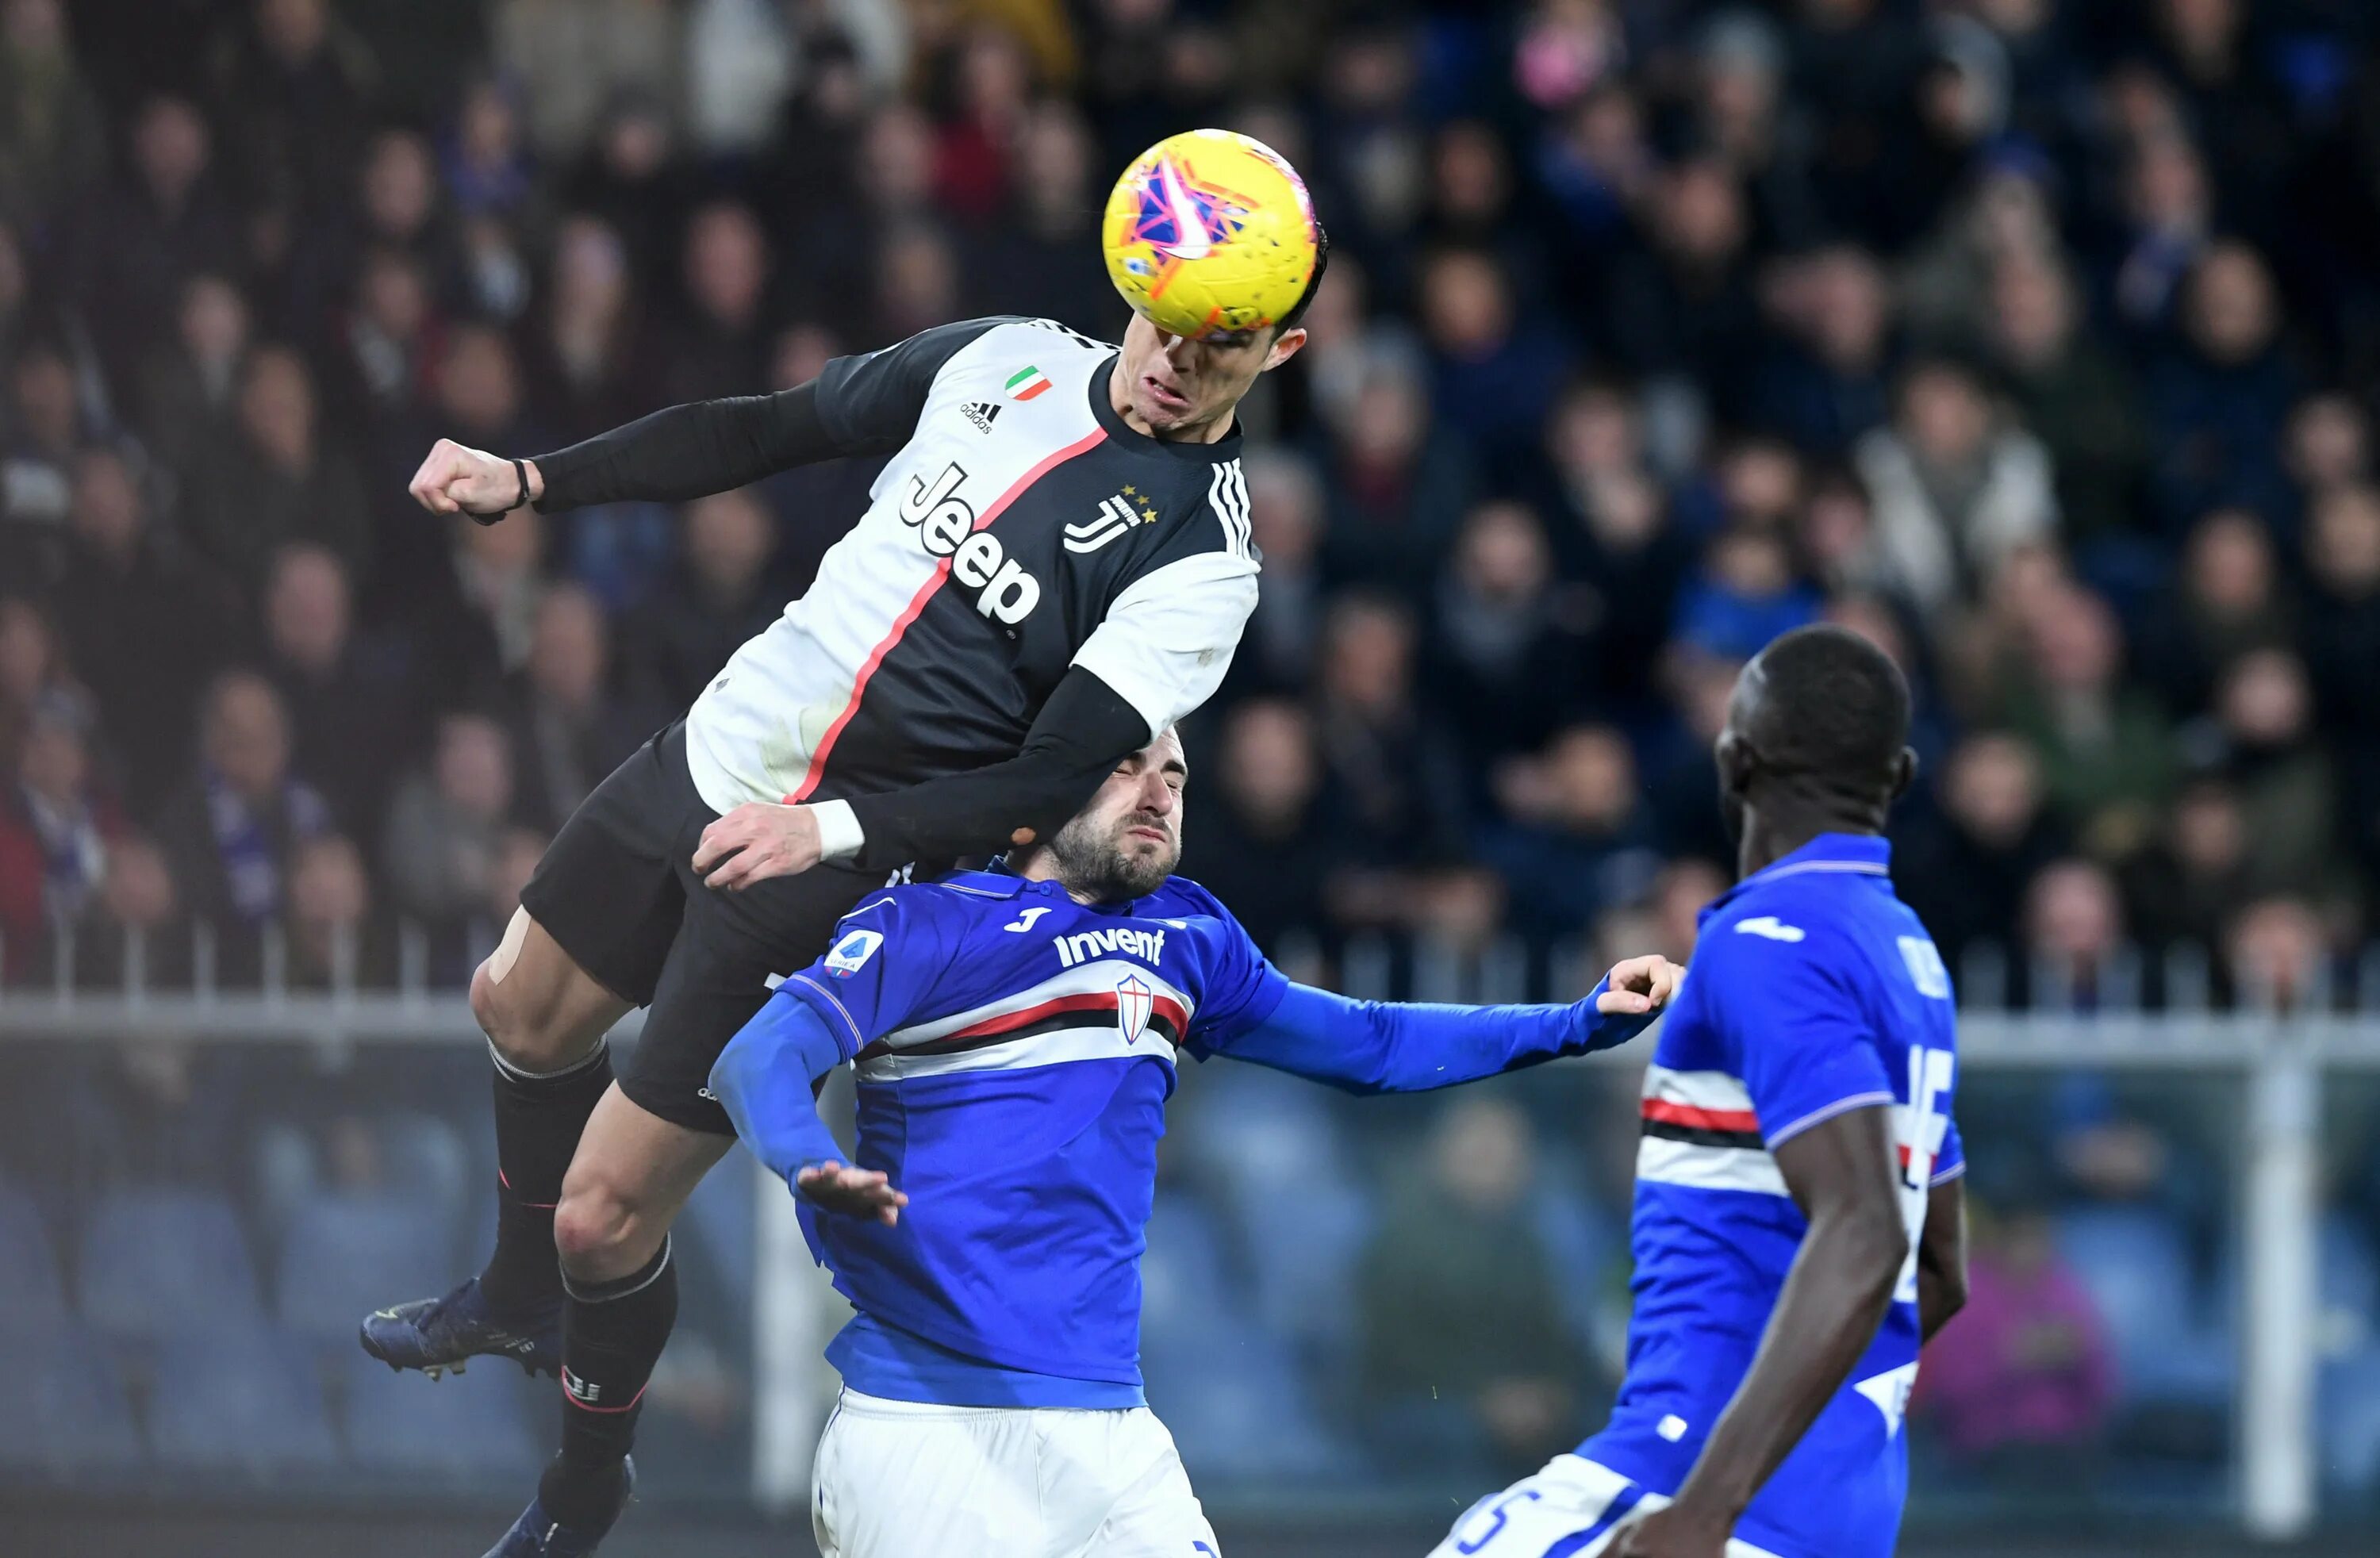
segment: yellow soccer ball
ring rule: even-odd
[[[1135,159],[1113,187],[1102,222],[1103,250],[1110,276],[1128,304],[1163,332],[1187,337],[1266,328],[1280,321],[1301,298],[1318,263],[1318,229],[1305,186],[1285,159],[1251,137],[1218,129],[1198,129],[1168,137]]]

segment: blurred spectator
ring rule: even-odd
[[[238,435],[238,394],[252,335],[249,308],[236,284],[220,274],[205,273],[192,276],[181,288],[176,331],[149,351],[140,378],[140,416],[152,452],[166,469],[188,473],[212,450],[229,447]]]
[[[572,216],[561,225],[552,246],[552,267],[541,313],[533,321],[527,353],[529,396],[538,417],[564,442],[577,442],[631,420],[647,407],[650,393],[635,382],[638,322],[627,256],[616,230],[592,216]]]
[[[1544,529],[1524,505],[1497,501],[1474,509],[1456,539],[1453,554],[1436,592],[1430,689],[1475,768],[1490,767],[1510,754],[1539,746],[1558,724],[1585,712],[1588,700],[1585,678],[1595,660],[1597,602],[1590,592],[1558,580]]]
[[[1419,308],[1423,328],[1433,355],[1432,397],[1439,420],[1471,438],[1485,458],[1523,452],[1536,438],[1544,407],[1553,400],[1569,369],[1569,356],[1557,331],[1522,317],[1509,277],[1493,256],[1475,250],[1451,249],[1433,256],[1422,273]]]
[[[2281,438],[2300,382],[2280,344],[2282,319],[2273,279],[2262,257],[2243,244],[2223,243],[2211,249],[2191,272],[2181,308],[2181,341],[2147,380],[2149,414],[2156,450],[2152,493],[2158,520],[2170,535],[2208,509],[2236,505],[2267,516],[2288,512],[2290,493],[2281,462]]]
[[[0,761],[12,761],[18,741],[40,707],[54,698],[79,700],[84,695],[72,674],[56,627],[50,615],[37,603],[19,596],[0,594]]]
[[[2203,160],[2175,123],[2168,122],[2133,137],[2125,162],[2120,213],[2126,229],[2118,240],[2111,287],[2117,316],[2143,335],[2167,323],[2176,293],[2207,245],[2213,229],[2214,189]],[[2163,87],[2143,71],[2119,76],[2110,96],[2134,99],[2144,110],[2172,112]]]
[[[557,829],[606,775],[631,754],[651,730],[636,702],[609,695],[611,639],[602,608],[586,590],[565,583],[550,590],[537,606],[527,663],[508,682],[505,722],[512,741],[520,815],[550,833]]]
[[[372,934],[370,886],[359,850],[345,836],[330,834],[306,840],[298,846],[289,874],[286,978],[293,988],[335,990],[388,985],[392,972],[383,939]]]
[[[253,672],[235,671],[221,675],[209,688],[202,706],[198,771],[167,802],[158,818],[157,835],[186,908],[227,933],[239,925],[256,926],[285,914],[287,875],[299,845],[332,832],[332,812],[318,792],[291,770],[287,711],[269,682]]]
[[[1450,862],[1462,856],[1463,785],[1448,733],[1415,694],[1414,622],[1408,612],[1383,597],[1350,594],[1333,603],[1326,623],[1317,686],[1316,719],[1326,774],[1344,807],[1354,858],[1367,865],[1393,868]]]
[[[2033,981],[2029,998],[2037,1008],[2055,1010],[2065,1004],[2089,1010],[2101,1000],[2126,937],[2119,894],[2111,874],[2095,862],[2068,858],[2046,866],[2028,886],[2022,921]]]
[[[1740,527],[1723,532],[1706,548],[1703,566],[1677,595],[1672,630],[1675,642],[1710,658],[1746,660],[1779,634],[1817,619],[1821,601],[1814,590],[1798,580],[1782,539],[1773,531]]]
[[[228,21],[211,63],[216,110],[225,131],[225,156],[249,204],[284,224],[285,233],[332,213],[362,136],[373,78],[371,57],[334,14],[329,0],[256,0],[244,21]]]
[[[784,595],[770,576],[777,542],[773,517],[749,489],[711,495],[686,505],[681,530],[684,555],[672,576],[631,627],[632,663],[653,701],[677,709],[690,703],[745,640],[763,630],[782,612]]]
[[[394,250],[377,249],[365,255],[333,355],[329,398],[346,424],[385,433],[395,425],[405,425],[407,435],[430,374],[431,347],[439,327],[431,282],[418,258]]]
[[[512,757],[504,730],[492,720],[475,714],[450,714],[440,722],[431,767],[409,775],[398,785],[390,808],[382,859],[389,898],[397,910],[443,931],[486,908],[499,873],[500,861],[511,833],[508,823],[514,799]]]
[[[1874,578],[1928,613],[1975,592],[1976,580],[1987,578],[2009,551],[2051,535],[2059,520],[2048,453],[2030,433],[2001,420],[1972,372],[1949,359],[1934,359],[1914,363],[1901,378],[1894,421],[1860,438],[1853,456],[1872,499]]]
[[[73,697],[52,693],[36,705],[17,744],[13,771],[0,797],[0,975],[30,972],[31,947],[52,925],[79,920],[99,903],[111,842],[128,831],[121,810],[95,781],[88,743],[89,715]]]
[[[2018,922],[2028,886],[2046,865],[2062,853],[2066,840],[2046,809],[2041,765],[2033,749],[2011,734],[1985,730],[1970,735],[1953,749],[1934,785],[1939,813],[1918,825],[1895,861],[1896,888],[1918,913],[1955,971],[1968,945],[1998,938]]]
[[[1420,1175],[1401,1190],[1362,1260],[1359,1278],[1360,1377],[1367,1426],[1378,1448],[1403,1475],[1450,1476],[1450,1467],[1476,1467],[1507,1476],[1527,1470],[1567,1442],[1585,1364],[1579,1344],[1566,1324],[1551,1257],[1528,1215],[1527,1199],[1538,1168],[1528,1117],[1499,1099],[1472,1094],[1448,1104],[1430,1134]]]
[[[2326,725],[2367,746],[2380,736],[2380,680],[2369,673],[2380,662],[2380,489],[2358,483],[2332,489],[2314,505],[2305,537],[2305,569],[2312,589],[2304,621],[2305,644],[2317,681],[2318,714]]]
[[[2213,775],[2190,780],[2177,797],[2156,840],[2128,866],[2126,897],[2141,940],[2155,947],[2186,942],[2204,951],[2216,944],[2227,915],[2252,891],[2253,880],[2249,855],[2248,826],[2236,788]]]
[[[492,30],[497,62],[507,76],[521,82],[532,143],[549,161],[566,162],[583,149],[599,128],[599,116],[629,93],[656,103],[670,101],[677,83],[679,32],[672,11],[643,0],[497,0],[492,8]]]
[[[1303,707],[1284,698],[1260,697],[1239,703],[1225,716],[1210,757],[1199,752],[1185,840],[1186,870],[1233,907],[1259,946],[1277,955],[1285,932],[1314,930],[1323,924],[1323,885],[1337,858],[1333,826],[1325,798],[1313,718]]]
[[[2040,753],[2049,803],[2087,851],[2119,857],[2144,841],[2152,824],[2152,809],[2168,793],[2174,763],[2169,727],[2152,699],[2121,680],[2121,638],[2115,615],[2098,597],[2070,586],[2058,586],[2031,623],[2023,649],[2029,663],[2015,674],[2005,694],[2009,721]]]
[[[2208,515],[2189,534],[2171,594],[2136,633],[2138,669],[2172,711],[2188,714],[2207,707],[2216,670],[2251,649],[2289,643],[2294,636],[2292,610],[2281,592],[2270,530],[2251,513],[2229,508]]]
[[[2296,1010],[2321,1009],[2330,993],[2328,937],[2322,918],[2302,898],[2269,897],[2247,905],[2231,922],[2227,938],[2226,961],[2240,1003],[2259,1009]]]
[[[67,209],[70,199],[90,189],[108,164],[108,137],[101,103],[76,59],[62,0],[8,0],[0,6],[0,221],[28,225]]]
[[[765,237],[750,211],[738,203],[720,202],[698,211],[687,228],[682,263],[687,308],[662,348],[654,390],[664,404],[759,392],[768,382],[767,342],[761,313],[769,264]]]
[[[289,712],[294,764],[319,786],[342,828],[367,828],[379,817],[394,774],[419,734],[411,691],[391,657],[357,639],[346,576],[337,558],[322,546],[302,542],[286,544],[273,559],[264,600],[266,670]]]
[[[1555,517],[1551,539],[1561,573],[1585,580],[1596,590],[1600,651],[1583,671],[1603,702],[1622,707],[1644,700],[1670,627],[1670,605],[1694,559],[1694,548],[1647,465],[1641,407],[1615,384],[1589,383],[1574,386],[1556,406],[1548,424],[1548,452],[1557,497],[1545,507]]]
[[[7,384],[8,397],[0,416],[0,568],[10,579],[42,586],[54,582],[62,560],[64,530],[69,509],[73,454],[82,431],[73,365],[62,348],[38,341],[19,352]]]
[[[1967,1303],[1955,1321],[1927,1350],[1913,1406],[1957,1461],[2035,1485],[2084,1486],[2093,1477],[2095,1451],[2115,1403],[2117,1382],[2113,1346],[2087,1290],[2058,1254],[2050,1220],[2037,1209],[2019,1208],[2001,1215],[1977,1215],[1969,1265]]]
[[[2365,409],[2350,397],[2336,392],[2309,395],[2293,408],[2287,432],[2286,460],[2289,473],[2308,511],[2339,487],[2368,482],[2373,477],[2372,426]]]
[[[1549,743],[1542,757],[1510,764],[1498,777],[1503,812],[1514,820],[1486,833],[1479,852],[1508,881],[1518,929],[1547,941],[1585,930],[1606,907],[1635,899],[1659,869],[1647,808],[1642,797],[1633,754],[1623,736],[1609,726],[1581,725],[1563,731]]]
[[[1235,654],[1230,676],[1235,687],[1259,692],[1289,692],[1302,688],[1312,663],[1324,608],[1319,563],[1324,533],[1323,492],[1311,465],[1296,455],[1274,448],[1251,448],[1243,458],[1254,542],[1262,559],[1263,576],[1257,602]]]
[[[1718,400],[1717,410],[1732,420],[1742,412],[1741,377],[1730,370],[1744,342],[1759,335],[1760,320],[1750,277],[1749,219],[1743,196],[1728,166],[1714,157],[1685,163],[1662,175],[1658,193],[1639,208],[1650,228],[1647,246],[1619,263],[1604,310],[1619,359],[1634,374],[1682,376]]]
[[[1474,467],[1460,443],[1443,430],[1434,429],[1425,388],[1413,366],[1399,355],[1381,353],[1366,363],[1355,398],[1331,419],[1331,456],[1326,488],[1331,501],[1324,555],[1332,580],[1416,588],[1438,566],[1471,497]]]
[[[2217,677],[2213,717],[2185,733],[2187,741],[2203,762],[2220,765],[2230,774],[2240,797],[2252,878],[2260,884],[2308,894],[2338,885],[2338,773],[2314,728],[2313,699],[2303,664],[2292,651],[2265,647],[2246,651],[2222,669]]]
[[[497,78],[482,75],[467,85],[443,158],[443,179],[458,210],[467,217],[518,217],[535,189],[523,139],[517,95]]]
[[[1861,435],[1887,420],[1890,308],[1886,283],[1873,256],[1856,248],[1838,247],[1794,262],[1772,287],[1772,304],[1789,343],[1757,371],[1747,410],[1756,424],[1819,455],[1840,456]]]
[[[235,442],[200,450],[189,477],[185,528],[195,545],[257,599],[272,551],[285,541],[317,542],[339,558],[354,579],[365,577],[370,562],[370,525],[362,482],[343,455],[326,444],[311,376],[296,351],[273,346],[252,353],[244,371],[237,405],[239,431]]]
[[[167,323],[187,279],[203,273],[237,274],[241,256],[236,215],[209,173],[213,153],[206,122],[186,98],[160,95],[143,105],[132,128],[126,176],[114,189],[79,204],[69,276],[71,295],[93,327],[116,383],[126,383],[152,344],[168,335]]]
[[[1992,274],[1989,349],[2026,427],[2041,442],[2053,469],[2061,533],[2073,542],[2131,531],[2149,456],[2136,384],[2118,359],[2088,335],[2073,284],[2062,266],[2046,258],[2010,258]]]
[[[77,460],[67,566],[55,596],[58,619],[71,659],[96,699],[106,744],[119,761],[127,797],[142,812],[179,778],[187,764],[199,692],[225,658],[232,633],[230,604],[219,582],[177,554],[154,523],[147,495],[123,454],[94,446]]]

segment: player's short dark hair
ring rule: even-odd
[[[1766,766],[1779,772],[1805,773],[1834,785],[1891,784],[1900,754],[1907,745],[1912,717],[1909,686],[1896,663],[1869,639],[1834,623],[1795,628],[1769,643],[1757,657],[1762,675],[1758,705],[1750,713],[1749,737]]]
[[[1321,286],[1329,261],[1330,246],[1327,232],[1318,220],[1315,225],[1316,247],[1316,262],[1308,282],[1296,301],[1275,324],[1275,339],[1301,323]]]

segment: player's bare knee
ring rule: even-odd
[[[645,1243],[643,1222],[633,1203],[603,1186],[565,1186],[553,1220],[556,1252],[566,1272],[591,1280],[606,1280],[629,1273],[651,1257],[641,1246]]]

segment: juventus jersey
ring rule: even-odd
[[[1161,441],[1131,430],[1110,403],[1117,350],[1047,320],[986,319],[937,327],[883,351],[832,360],[818,380],[819,415],[837,442],[854,449],[893,450],[860,521],[826,554],[812,588],[736,652],[686,716],[688,765],[704,803],[721,813],[747,801],[826,800],[893,789],[1013,757],[1056,683],[1075,664],[1088,669],[1147,718],[1152,735],[1201,705],[1220,682],[1257,597],[1257,570],[1235,432],[1212,444]]]

